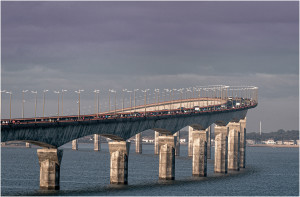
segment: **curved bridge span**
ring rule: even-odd
[[[246,145],[245,141],[246,131],[246,115],[248,110],[257,106],[257,87],[236,89],[228,89],[228,86],[221,86],[218,96],[206,97],[172,100],[147,104],[145,95],[145,105],[136,106],[127,108],[110,110],[106,112],[87,115],[80,115],[80,109],[78,116],[39,117],[22,119],[1,119],[1,141],[25,141],[43,147],[37,150],[40,167],[40,187],[48,189],[59,189],[60,168],[63,152],[59,147],[71,141],[76,143],[78,138],[94,134],[95,142],[99,149],[99,135],[113,139],[109,142],[110,160],[110,184],[128,184],[128,160],[130,145],[129,138],[136,136],[136,153],[142,153],[141,132],[150,129],[155,130],[155,154],[159,154],[159,179],[170,180],[175,180],[175,155],[179,155],[179,130],[189,125],[188,156],[192,157],[192,176],[207,176],[207,159],[211,159],[211,125],[216,124],[214,131],[215,141],[214,173],[226,173],[230,170],[238,170],[245,167],[246,156],[245,151]]]
[[[193,99],[195,100],[172,103],[165,103],[146,107],[146,113],[151,110],[148,117],[143,114],[138,117],[131,116],[127,117],[120,117],[121,112],[117,111],[118,115],[114,116],[114,112],[106,112],[102,114],[111,114],[112,117],[100,118],[96,115],[87,117],[87,118],[74,121],[75,120],[68,120],[68,116],[60,117],[60,121],[51,122],[47,121],[32,122],[20,124],[12,124],[2,125],[1,138],[1,142],[12,141],[25,141],[42,147],[51,148],[57,148],[75,139],[94,134],[99,134],[117,141],[124,141],[141,132],[150,129],[154,130],[162,134],[170,135],[175,133],[184,127],[189,126],[199,130],[204,130],[214,123],[218,125],[226,125],[231,121],[238,121],[245,118],[248,109],[256,106],[256,104],[248,105],[237,109],[233,108],[228,109],[226,108],[221,109],[221,105],[225,104],[224,100],[209,100],[208,104],[218,103],[215,105],[210,105],[211,107],[204,111],[196,111],[192,108],[185,108],[186,112],[181,112],[175,109],[180,105],[184,106],[196,103],[206,109],[206,106],[204,106],[207,101]],[[171,112],[167,111],[168,114],[158,113],[162,110],[152,111],[155,107],[161,106],[161,108],[166,105],[174,109]],[[140,106],[136,108],[136,112],[144,111],[145,107]],[[130,109],[124,109],[124,113],[129,113]],[[158,115],[152,115],[156,113]]]

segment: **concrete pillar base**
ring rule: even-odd
[[[101,149],[101,136],[98,134],[94,134],[94,151],[100,151]]]
[[[193,129],[190,125],[188,128],[189,128],[188,139],[188,156],[191,157],[193,156],[193,136],[192,138],[193,134]]]
[[[60,177],[60,167],[61,161],[63,154],[63,150],[53,149],[38,149],[37,152],[39,160],[40,170],[40,188],[43,189],[53,190],[57,190],[59,189]]]
[[[158,143],[159,132],[155,131],[154,138],[154,154],[158,155],[159,153],[159,141]]]
[[[229,131],[228,140],[228,170],[232,170],[239,171],[239,160],[240,162],[239,153],[239,149],[240,137],[240,133],[237,131],[233,129]]]
[[[240,134],[240,168],[245,168],[246,164],[246,116],[245,119],[241,119],[240,122],[241,129]]]
[[[226,126],[216,126],[215,129],[215,153],[214,168],[214,172],[217,173],[224,173],[226,174],[228,170],[228,165],[227,161],[228,157],[228,131]]]
[[[72,141],[72,150],[78,150],[78,140],[76,139]]]
[[[211,130],[212,126],[211,126],[206,129],[208,137],[207,138],[207,159],[211,159]]]
[[[193,139],[193,153],[192,170],[193,170],[192,174],[193,176],[202,177],[206,177],[207,175],[207,142],[205,141],[206,136],[204,135],[201,136],[201,131],[195,132],[194,130]]]
[[[141,154],[142,154],[142,142],[141,133],[137,133],[139,134],[136,134],[136,153]]]
[[[175,156],[180,156],[180,131],[179,131],[175,133],[174,136],[176,138],[175,151]]]
[[[160,148],[159,155],[159,179],[164,180],[174,180],[175,178],[175,148],[176,140],[174,136],[170,135],[171,136],[159,136],[159,150]]]
[[[26,141],[26,146],[25,144],[26,148],[31,148],[31,144],[27,142]]]
[[[122,141],[118,141],[120,142],[109,142],[110,160],[110,183],[113,184],[128,184],[128,159],[130,147],[130,142]]]

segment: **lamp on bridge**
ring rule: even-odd
[[[63,93],[67,91],[67,90],[62,89],[61,94],[62,92],[62,111],[61,116],[63,116]]]
[[[22,90],[22,118],[24,118],[24,104],[25,102],[24,97],[24,93],[25,93],[29,90]]]
[[[180,96],[181,101],[180,104],[180,112],[182,109],[182,101],[183,97],[182,99],[183,90],[185,89],[182,88],[177,90],[178,91],[181,93]]]
[[[96,90],[96,88],[93,92],[95,93],[95,113],[97,114],[97,118],[99,114],[99,96],[100,90]],[[96,99],[97,97],[97,101]]]
[[[124,92],[128,91],[126,90],[128,89],[123,89],[122,92],[122,112],[124,112]]]
[[[110,92],[114,93],[115,93],[115,107],[114,105],[115,110],[114,114],[116,114],[116,95],[116,91],[112,89],[109,89],[109,93]],[[109,113],[111,108],[110,107],[111,107],[110,104],[110,93],[109,94]]]
[[[167,89],[164,89],[165,93],[163,96],[164,98],[164,102],[168,101],[167,100],[167,93],[171,90]],[[165,108],[165,103],[164,105],[164,110]]]
[[[85,90],[80,90],[80,88],[77,92],[76,90],[75,93],[78,93],[79,98],[78,99],[78,120],[80,117],[80,93],[84,91]]]
[[[117,92],[115,90],[111,89],[109,89],[109,113],[111,111],[110,98],[110,92],[115,93],[113,92]]]
[[[36,116],[37,102],[37,91],[32,91],[30,92],[36,95],[35,98],[35,122],[36,120]]]
[[[43,118],[44,116],[44,112],[45,110],[44,111],[45,105],[45,93],[49,91],[47,90],[43,90]],[[24,106],[23,105],[23,107],[24,107]],[[23,111],[24,113],[24,110]]]
[[[189,97],[188,92],[192,92],[191,88],[186,88],[186,99],[190,99],[190,95]],[[191,106],[191,102],[189,106],[190,108]],[[186,104],[188,105],[188,103]],[[188,108],[188,106],[186,107]]]
[[[58,94],[58,114],[57,112],[58,117],[57,120],[59,120],[59,93],[61,92],[57,91],[54,91],[54,93]]]
[[[136,91],[140,90],[138,89],[134,89],[134,113],[136,110]]]
[[[144,89],[146,90],[142,90],[140,91],[144,92],[144,103],[145,109],[144,114],[145,112],[144,116],[146,116],[146,111],[147,97],[147,91],[149,91],[149,89]]]
[[[159,99],[159,89],[155,89],[154,92],[155,90],[155,103],[157,104],[158,108],[159,111],[159,105],[158,107]],[[157,100],[157,98],[158,98],[158,99]],[[155,108],[155,110],[156,110],[156,109]]]
[[[132,98],[131,93],[134,91],[127,91],[127,93],[130,93],[130,114],[131,116],[132,109],[132,105],[131,96]]]
[[[7,92],[5,93],[10,94],[10,122],[11,120],[11,102],[12,96],[12,92],[10,91],[11,92]]]

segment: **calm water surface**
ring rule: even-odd
[[[110,158],[107,144],[102,144],[102,150],[98,152],[93,151],[93,144],[79,144],[79,151],[73,151],[70,144],[66,144],[62,148],[64,152],[61,165],[60,190],[56,191],[39,190],[39,166],[36,148],[15,148],[3,147],[1,150],[1,195],[57,195],[61,196],[65,195],[72,196],[76,195],[83,196],[95,195],[96,196],[104,195],[131,196],[135,195],[168,196],[181,196],[185,195],[202,196],[209,196],[213,195],[224,196],[299,196],[299,149],[293,148],[247,147],[246,158],[246,168],[238,172],[230,172],[226,175],[213,174],[213,160],[208,160],[208,177],[202,178],[192,178],[192,159],[187,157],[187,146],[181,146],[181,156],[176,157],[176,166],[175,181],[158,181],[158,156],[153,154],[154,150],[153,145],[143,145],[143,154],[140,155],[135,153],[134,144],[131,144],[131,148],[129,158],[129,174],[127,186],[113,185],[109,185],[109,176]]]

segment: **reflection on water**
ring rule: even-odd
[[[158,180],[158,156],[153,154],[154,150],[153,145],[143,145],[143,154],[136,154],[134,144],[131,145],[129,157],[129,170],[128,185],[109,185],[109,166],[110,158],[107,144],[102,144],[102,150],[98,152],[93,151],[93,144],[79,144],[79,151],[73,151],[70,144],[67,144],[61,148],[64,149],[64,153],[61,166],[61,174],[60,191],[39,190],[39,167],[38,160],[35,148],[2,148],[1,157],[1,195],[77,195],[82,196],[93,195],[97,196],[102,195],[132,196],[133,195],[149,195],[153,196],[162,195],[166,196],[175,195],[188,195],[199,196],[217,195],[221,196],[230,195],[241,195],[245,196],[258,195],[280,195],[299,196],[299,150],[296,148],[278,148],[256,147],[247,147],[247,167],[238,172],[233,171],[225,175],[213,173],[213,160],[208,160],[208,177],[192,177],[192,162],[191,158],[187,157],[187,146],[181,146],[181,156],[176,157],[176,172],[174,181],[166,181]]]

